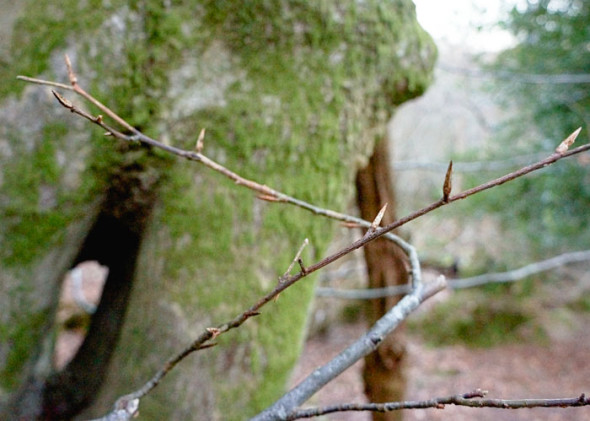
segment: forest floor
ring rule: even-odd
[[[461,345],[430,347],[416,334],[409,333],[408,388],[406,400],[419,400],[465,393],[479,388],[490,392],[486,397],[502,399],[531,398],[554,398],[577,397],[582,393],[589,394],[590,380],[590,336],[587,328],[590,324],[590,314],[581,314],[577,327],[554,338],[547,345],[523,343],[495,346],[491,348],[472,348]],[[590,408],[526,409],[515,410],[495,409],[478,409],[450,406],[440,409],[404,410],[404,420],[410,421],[429,420],[455,420],[509,421],[534,420],[560,421],[571,420],[590,420]],[[339,324],[321,334],[316,334],[308,340],[294,376],[294,384],[303,376],[335,355],[363,332],[365,327],[360,321],[353,324]],[[309,403],[310,407],[347,402],[364,402],[361,373],[363,363],[359,362],[315,395]],[[323,419],[349,421],[368,421],[371,417],[366,413],[339,413]]]

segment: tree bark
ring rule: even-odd
[[[403,401],[406,386],[405,363],[405,336],[403,326],[384,340],[377,351],[366,357],[363,375],[366,395],[371,402]],[[392,184],[389,155],[389,143],[384,139],[377,143],[367,166],[358,171],[356,180],[357,192],[357,201],[362,219],[373,220],[383,206],[387,203],[387,209],[382,221],[383,225],[393,222],[395,218],[396,199]],[[369,288],[380,288],[407,283],[408,275],[405,254],[391,242],[384,239],[379,239],[363,247],[367,267]],[[371,325],[399,301],[399,296],[370,300],[366,305],[368,323]],[[402,419],[400,410],[387,413],[373,413],[373,420],[389,421]]]

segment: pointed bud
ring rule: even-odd
[[[582,127],[579,127],[579,128],[569,135],[566,139],[562,141],[555,151],[560,154],[563,154],[567,152],[569,148],[575,141],[577,137],[581,131]]]

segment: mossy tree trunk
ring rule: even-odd
[[[0,418],[65,419],[90,405],[84,417],[105,413],[119,395],[133,391],[204,329],[230,319],[271,288],[284,271],[304,238],[310,237],[307,262],[319,258],[331,236],[334,225],[301,211],[259,201],[251,194],[194,163],[179,161],[147,147],[117,143],[59,107],[47,89],[18,82],[0,84],[0,289]],[[65,81],[64,52],[72,58],[80,83],[141,131],[191,150],[202,127],[208,128],[204,153],[241,174],[322,206],[342,209],[352,196],[355,170],[366,161],[395,104],[421,93],[429,83],[434,56],[432,41],[417,25],[411,1],[242,2],[232,1],[110,1],[107,6],[93,2],[36,0],[23,1],[10,37],[2,40],[0,78],[9,81],[19,74]],[[286,292],[257,319],[220,338],[218,347],[189,357],[140,406],[145,419],[241,419],[266,406],[281,393],[300,349],[313,290],[313,278]],[[65,370],[56,372],[52,363],[57,302],[63,276],[76,262],[95,258],[110,267],[107,285],[84,345]]]
[[[363,375],[366,395],[370,402],[390,402],[403,400],[406,386],[404,324],[385,339],[377,350],[366,357]],[[373,220],[384,205],[388,206],[382,221],[383,226],[395,220],[396,199],[392,183],[390,164],[389,142],[384,139],[377,143],[367,166],[358,171],[356,180],[357,192],[357,201],[361,216],[364,220]],[[401,249],[386,239],[378,239],[364,247],[364,254],[366,262],[369,288],[383,288],[407,283],[408,279],[407,258]],[[366,306],[368,323],[372,325],[399,301],[399,295],[370,300]],[[401,420],[401,410],[386,413],[373,413],[373,419],[377,421]]]

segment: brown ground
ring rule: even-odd
[[[590,317],[585,322],[580,324],[576,330],[546,346],[525,344],[506,345],[487,349],[474,349],[459,345],[434,349],[424,345],[420,339],[412,335],[409,344],[409,372],[410,382],[407,400],[419,400],[468,392],[478,388],[489,391],[488,398],[542,398],[577,397],[583,392],[590,393],[590,336],[586,333]],[[515,410],[463,408],[448,406],[444,410],[434,409],[405,411],[405,420],[481,420],[485,421],[500,420],[590,420],[590,407],[561,409],[527,409]],[[329,359],[356,337],[363,332],[363,324],[336,326],[328,334],[318,335],[307,342],[301,361],[294,376],[296,380]],[[341,402],[363,402],[361,372],[362,365],[359,363],[313,397],[309,405],[323,405]],[[370,420],[369,415],[364,413],[342,413],[325,418],[332,420]]]

